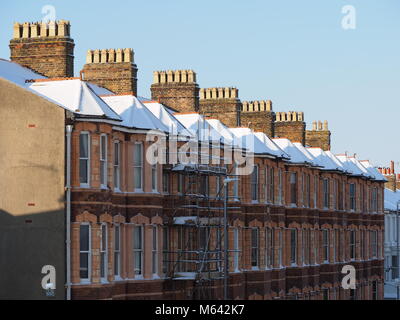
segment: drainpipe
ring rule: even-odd
[[[66,149],[67,147],[66,166],[66,278],[67,300],[71,300],[71,134],[73,130],[73,125],[66,125],[66,138],[67,142]]]

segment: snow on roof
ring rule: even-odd
[[[368,171],[374,178],[374,180],[378,181],[382,181],[386,182],[387,180],[379,171],[377,168],[373,167],[369,160],[362,160],[360,161],[359,161]]]
[[[97,92],[104,92],[111,93],[107,89],[101,88],[93,84],[90,84],[75,78],[63,79],[49,79],[35,72],[16,63],[2,59],[0,59],[0,77],[5,79],[23,88],[28,90],[57,105],[79,115],[86,116],[107,117],[113,120],[121,121],[119,117],[102,99],[97,96]]]
[[[314,162],[315,162],[320,166],[322,167],[322,170],[337,171],[343,171],[343,168],[341,164],[342,163],[336,162],[329,157],[327,153],[320,148],[307,148],[307,150],[314,158]]]
[[[115,94],[111,91],[107,89],[90,82],[86,82],[91,89],[99,96],[109,95],[113,95]]]
[[[37,94],[58,105],[76,114],[84,116],[94,116],[107,117],[113,120],[121,120],[117,113],[116,113],[90,88],[86,82],[79,79],[57,80],[49,80],[51,79],[37,82],[31,82],[26,84],[26,88]]]
[[[341,155],[336,155],[336,157],[340,160],[343,165],[343,166],[348,173],[352,175],[359,176],[370,176],[365,174],[364,173],[348,156],[343,154]]]
[[[357,167],[363,174],[365,176],[372,179],[375,179],[374,175],[369,172],[355,157],[349,157],[350,161],[354,163]]]
[[[305,164],[314,165],[313,161],[306,157],[304,153],[297,148],[291,141],[285,138],[276,138],[272,140],[283,150],[290,156],[290,158],[289,162],[299,164]]]
[[[395,192],[391,190],[386,188],[384,191],[384,209],[390,211],[396,211],[397,209],[397,204],[399,200],[400,202],[400,191],[399,189]]]
[[[211,131],[217,133],[220,140],[221,141],[225,144],[229,145],[233,145],[237,147],[239,147],[239,146],[235,144],[234,137],[232,133],[227,126],[223,124],[220,120],[216,119],[206,119],[207,122],[213,130]]]
[[[156,117],[154,116],[152,112],[133,95],[116,95],[112,96],[103,96],[104,101],[112,107],[119,115],[122,119],[121,125],[130,128],[140,129],[157,130],[168,132],[168,127],[161,121]]]
[[[157,102],[151,101],[145,102],[145,101],[141,103],[143,103],[153,115],[163,123],[169,130],[169,132],[188,137],[192,137],[193,136],[175,116],[163,105]]]
[[[310,162],[313,166],[318,167],[322,167],[315,161],[315,157],[299,142],[293,142],[293,145],[300,150],[303,154]]]
[[[262,136],[255,133],[249,128],[229,128],[229,130],[234,136],[234,143],[242,148],[246,149],[250,152],[256,154],[265,155],[269,155],[275,157],[281,157],[283,151],[277,153],[276,150],[272,149],[262,140],[263,138]]]
[[[8,61],[9,60],[0,59],[0,77],[5,79],[18,85],[25,88],[25,81],[31,79],[45,79],[47,78],[37,73],[14,62]]]
[[[346,173],[349,173],[344,165],[332,152],[328,150],[329,151],[324,151],[327,156],[343,171]]]
[[[201,141],[214,141],[223,142],[228,144],[232,141],[225,140],[223,136],[216,130],[214,128],[203,116],[197,113],[175,113],[174,115],[185,127],[192,135],[196,137]]]
[[[290,159],[290,156],[284,151],[263,132],[255,132],[255,134],[259,140],[260,140],[269,148],[271,153],[276,156],[282,158],[286,159]]]

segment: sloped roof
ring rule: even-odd
[[[361,172],[362,170],[363,175],[369,178],[374,179],[375,179],[374,175],[369,172],[355,157],[349,157],[350,161],[354,163]]]
[[[212,134],[216,133],[216,135],[215,139],[219,139],[225,144],[229,145],[233,145],[237,147],[240,147],[237,145],[235,145],[234,137],[227,126],[223,124],[220,120],[216,119],[206,119],[207,122],[213,130],[212,129]]]
[[[0,77],[5,79],[18,85],[25,88],[26,86],[25,81],[31,79],[45,79],[47,78],[33,71],[18,64],[4,59],[0,59]]]
[[[91,89],[99,96],[110,95],[116,95],[113,92],[103,87],[102,87],[90,82],[86,82],[90,88]]]
[[[290,158],[289,162],[297,164],[315,165],[314,164],[312,160],[311,160],[303,154],[303,152],[298,149],[291,141],[285,138],[274,138],[273,141],[283,150],[290,156]]]
[[[325,151],[325,154],[340,168],[346,173],[350,173],[350,172],[346,170],[348,170],[340,160],[330,151]]]
[[[343,169],[342,165],[338,162],[336,162],[329,157],[327,153],[320,148],[307,148],[307,150],[314,158],[314,163],[315,161],[318,165],[322,167],[321,169],[323,170],[334,171],[343,171]]]
[[[269,149],[272,154],[280,158],[289,159],[290,159],[290,156],[284,151],[273,141],[264,133],[262,132],[255,132],[255,134],[259,140],[261,140]]]
[[[72,79],[70,80],[53,80],[28,83],[25,86],[30,90],[38,94],[52,102],[80,116],[91,116],[106,117],[111,119],[120,121],[121,120],[117,113],[112,109],[98,96],[90,88],[87,83],[78,79]]]
[[[121,121],[119,117],[102,99],[97,96],[96,91],[106,92],[105,89],[74,78],[56,80],[49,79],[35,72],[16,63],[2,59],[0,59],[0,77],[5,79],[40,96],[45,99],[61,107],[78,115],[83,116],[105,117],[112,120]]]
[[[275,157],[281,157],[284,153],[283,151],[277,152],[276,147],[271,148],[261,139],[263,139],[262,135],[258,135],[253,131],[249,128],[229,128],[229,130],[234,136],[234,143],[242,148],[246,149],[251,152],[255,154],[263,155],[267,155]]]
[[[379,171],[377,168],[373,167],[369,160],[362,160],[360,161],[359,161],[370,173],[374,178],[375,179],[373,180],[386,182],[387,180]]]
[[[315,161],[315,157],[299,142],[293,142],[293,144],[296,148],[302,152],[304,156],[308,159],[313,166],[318,167],[322,167]]]
[[[349,156],[341,154],[343,155],[336,155],[336,157],[340,160],[343,165],[343,166],[348,173],[355,176],[364,176],[366,177],[370,175],[363,174],[365,173],[348,157]]]
[[[152,112],[133,95],[116,95],[112,96],[103,96],[104,101],[112,107],[118,114],[121,117],[122,121],[121,125],[130,128],[138,129],[155,130],[159,130],[164,132],[168,132],[168,127],[163,124],[159,119],[154,116]]]
[[[222,137],[206,120],[203,116],[197,113],[174,113],[175,118],[179,120],[184,126],[193,136],[198,138],[201,141],[216,141],[220,142]]]
[[[162,122],[168,129],[170,133],[181,135],[188,137],[192,137],[193,136],[175,116],[163,105],[157,102],[151,101],[149,102],[142,102],[154,116]]]

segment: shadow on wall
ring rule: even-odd
[[[0,299],[65,299],[65,219],[64,210],[41,212],[33,214],[15,216],[10,213],[0,209]],[[56,273],[56,288],[54,297],[47,297],[46,292],[42,287],[42,278],[46,275],[41,273],[42,269],[46,265],[50,265],[55,267]]]

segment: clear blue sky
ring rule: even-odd
[[[0,3],[0,57],[9,59],[8,42],[12,34],[12,22],[37,21],[43,19],[42,9],[43,5],[53,5],[56,10],[56,19],[70,19],[72,26],[72,36],[76,42],[75,54],[76,74],[85,62],[86,49],[130,47],[134,48],[139,69],[139,95],[149,96],[153,70],[166,69],[194,69],[198,75],[198,81],[201,87],[222,86],[235,86],[239,88],[241,100],[272,99],[275,111],[303,110],[309,127],[313,120],[328,120],[332,131],[333,152],[357,153],[360,158],[372,160],[375,165],[388,165],[390,159],[400,162],[400,0],[287,0],[273,1],[259,0],[237,1],[149,0],[145,1],[61,0],[14,0]],[[344,30],[341,26],[343,5],[353,5],[356,10],[356,30]]]

